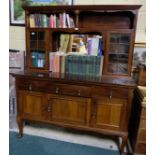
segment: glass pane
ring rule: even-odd
[[[109,64],[108,67],[108,72],[114,73],[127,74],[128,68],[127,64],[121,63],[111,63],[113,64]]]
[[[127,74],[128,72],[128,60],[129,56],[130,42],[130,34],[122,33],[116,33],[112,32],[114,33],[110,33],[110,39],[108,51],[108,63],[109,61],[108,68],[108,72],[120,74]]]
[[[123,53],[127,54],[129,51],[129,45],[123,44],[115,44],[111,43],[109,46],[109,53]]]
[[[125,43],[129,44],[130,42],[130,34],[114,33],[111,33],[110,36],[110,42],[113,43]]]
[[[110,62],[115,63],[128,63],[128,55],[124,54],[109,54],[109,63],[112,63]]]
[[[31,53],[31,65],[34,67],[45,67],[45,51],[32,50],[30,51]]]
[[[45,52],[46,54],[45,46],[46,48],[45,43],[45,33],[43,32],[30,32],[30,50],[31,62],[31,66],[34,67],[45,67]]]

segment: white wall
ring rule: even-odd
[[[81,4],[85,5],[90,4],[139,4],[143,5],[139,12],[138,22],[137,25],[136,38],[136,42],[144,43],[146,42],[145,37],[146,19],[146,4],[145,0],[74,0],[74,4],[76,5]],[[25,31],[24,27],[14,26],[10,26],[9,48],[12,49],[25,50]]]

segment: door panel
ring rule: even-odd
[[[19,95],[21,96],[20,99],[19,104],[22,104],[22,106],[20,106],[22,109],[23,113],[23,117],[35,119],[46,119],[46,113],[48,113],[44,111],[46,104],[44,103],[47,103],[45,99],[45,94],[43,93],[34,92],[24,91],[20,91]]]
[[[131,44],[133,40],[132,41],[133,35],[133,31],[123,31],[113,30],[115,31],[110,31],[108,32],[107,45],[106,44],[107,49],[106,60],[107,64],[106,69],[106,73],[111,74],[129,75],[130,75],[131,65],[132,52],[132,48]]]
[[[92,111],[92,120],[93,124],[95,127],[104,128],[114,128],[116,129],[121,128],[121,125],[123,113],[125,109],[125,105],[127,101],[128,100],[115,98],[110,99],[107,97],[101,97],[103,98],[98,98],[94,104]]]
[[[52,121],[67,122],[65,123],[74,124],[79,124],[81,125],[86,123],[87,109],[87,107],[88,99],[76,97],[66,96],[60,96],[52,95],[49,100],[48,102],[50,107],[51,107],[51,115],[50,117]]]

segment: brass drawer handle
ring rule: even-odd
[[[57,86],[55,92],[57,95],[59,92],[59,88]]]
[[[110,91],[109,99],[112,99],[112,91]]]
[[[92,118],[96,118],[96,113],[94,113],[96,112],[92,113]]]
[[[50,106],[46,107],[48,106],[42,108],[43,113],[44,112],[51,112],[51,110],[52,110]]]
[[[51,107],[48,107],[47,110],[47,112],[51,112]]]
[[[80,90],[78,90],[78,96],[82,95],[81,94]]]
[[[32,85],[30,83],[29,88],[29,90],[32,91]]]

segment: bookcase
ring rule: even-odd
[[[121,75],[130,75],[131,71],[133,46],[135,35],[136,21],[137,17],[136,13],[139,6],[135,6],[128,10],[127,6],[62,6],[58,6],[54,7],[50,6],[39,7],[24,7],[26,14],[26,31],[27,63],[27,68],[33,71],[49,71],[50,61],[49,57],[51,52],[53,53],[58,52],[60,55],[60,52],[66,53],[73,52],[73,47],[77,41],[73,42],[74,38],[79,39],[81,38],[81,42],[76,46],[80,46],[82,41],[83,45],[81,48],[81,52],[85,52],[86,55],[93,55],[97,56],[104,57],[102,63],[102,74]],[[94,53],[90,53],[90,46],[93,46],[93,51],[97,50],[96,55]],[[65,45],[69,49],[65,51]],[[77,51],[77,47],[74,52]],[[65,44],[63,41],[64,38]],[[63,44],[63,47],[60,45]]]
[[[26,70],[12,75],[16,76],[17,108],[17,120],[19,128],[19,135],[22,136],[23,132],[23,120],[44,122],[63,127],[94,132],[97,132],[123,138],[119,148],[122,155],[124,152],[124,147],[126,144],[128,136],[128,124],[132,103],[133,91],[136,85],[130,74],[131,74],[132,58],[135,35],[138,9],[141,7],[138,5],[77,5],[73,6],[24,6],[25,11],[26,33]]]

